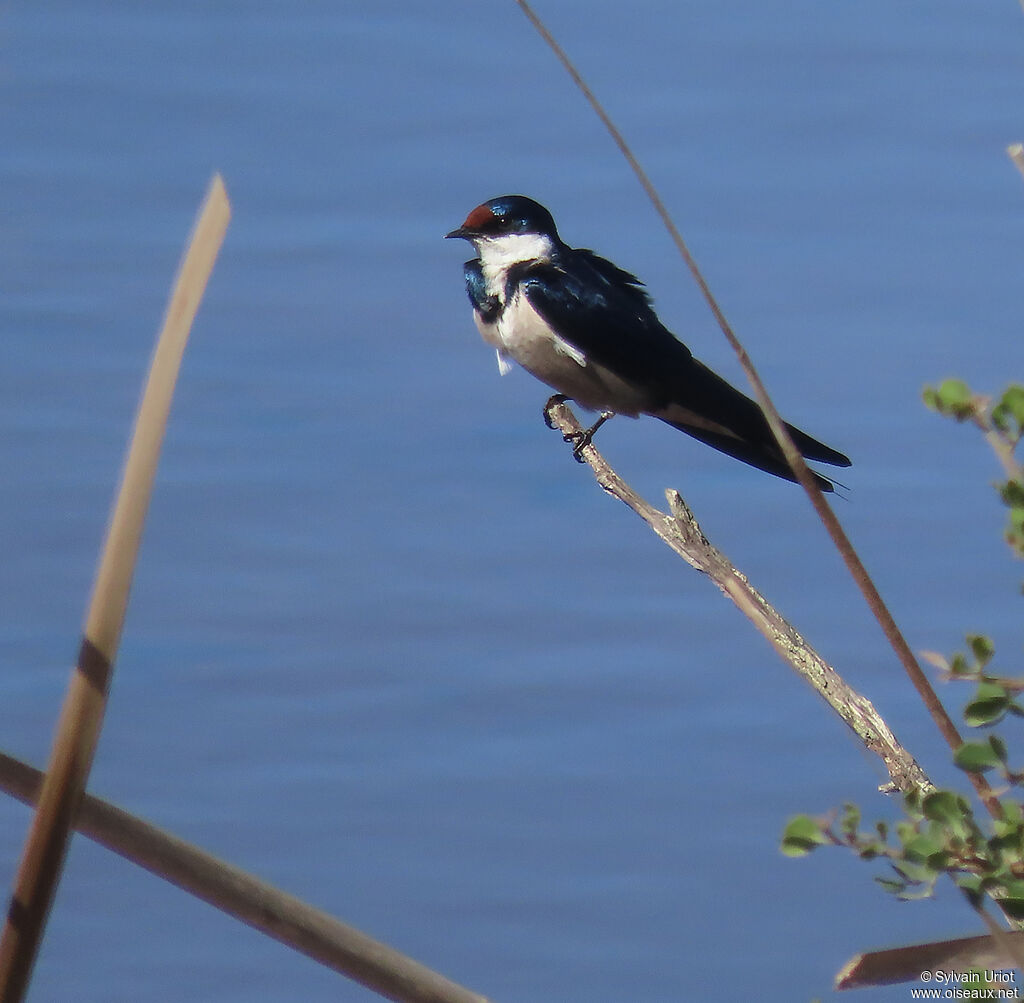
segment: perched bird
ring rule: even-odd
[[[481,336],[497,350],[499,369],[505,374],[513,361],[581,407],[602,412],[598,421],[576,445],[577,455],[603,421],[617,413],[633,417],[648,414],[743,462],[785,479],[795,480],[758,405],[692,356],[690,350],[661,324],[639,279],[591,251],[569,247],[559,237],[552,216],[542,205],[522,195],[505,195],[473,208],[462,225],[445,236],[470,240],[477,255],[464,266],[466,286]],[[786,427],[805,458],[845,468],[851,460],[791,425]],[[834,490],[830,479],[814,474],[822,491]]]

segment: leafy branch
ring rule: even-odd
[[[931,897],[940,876],[949,876],[977,909],[985,896],[991,896],[1010,918],[1024,921],[1024,810],[1018,800],[1002,798],[1005,817],[980,825],[967,798],[951,790],[936,790],[922,796],[918,791],[904,795],[905,818],[891,825],[881,820],[871,829],[861,829],[861,811],[854,803],[822,820],[802,815],[791,820],[783,834],[782,849],[787,856],[803,856],[822,845],[844,846],[864,860],[885,860],[891,872],[875,879],[881,887],[903,901]]]
[[[782,853],[794,857],[804,856],[821,846],[843,846],[864,860],[885,861],[889,870],[875,878],[884,890],[903,900],[931,897],[941,876],[949,877],[979,913],[986,898],[992,899],[1012,922],[1024,922],[1024,806],[1020,792],[1024,785],[1024,766],[1012,766],[1007,741],[991,728],[1009,719],[1024,717],[1024,678],[995,671],[996,642],[984,634],[967,634],[966,649],[947,657],[934,652],[922,653],[946,681],[975,683],[975,689],[963,712],[964,723],[983,734],[962,744],[954,751],[953,762],[974,781],[989,772],[1001,782],[992,792],[1000,810],[979,821],[969,798],[954,790],[908,791],[903,796],[903,817],[894,823],[880,821],[863,828],[860,809],[852,803],[821,818],[801,814],[789,822],[782,836]],[[1012,385],[997,399],[974,393],[962,380],[948,380],[924,391],[924,402],[939,414],[977,426],[997,457],[1006,479],[995,483],[998,498],[1009,510],[1005,539],[1014,556],[1024,557],[1024,468],[1015,453],[1024,435],[1024,386]]]
[[[1024,433],[1024,385],[1012,384],[996,401],[986,396],[972,392],[963,380],[948,379],[937,388],[927,387],[923,394],[925,404],[932,409],[959,422],[971,422],[979,428],[998,459],[1007,479],[995,484],[1001,502],[1009,509],[1006,541],[1017,557],[1024,558],[1024,465],[1016,458],[1015,451]]]

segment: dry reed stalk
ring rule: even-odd
[[[102,725],[110,679],[125,616],[136,559],[176,380],[190,329],[226,231],[231,209],[219,174],[212,181],[183,258],[157,343],[88,609],[78,661],[70,679],[55,736],[43,789],[24,848],[0,944],[0,1001],[16,1003],[24,997],[65,858],[68,840],[85,787]]]
[[[488,1003],[486,998],[453,982],[402,953],[294,897],[101,799],[85,794],[74,824],[77,831],[139,866],[291,948],[398,1003]],[[0,752],[0,789],[30,805],[36,801],[43,774],[29,766]]]

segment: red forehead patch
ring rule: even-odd
[[[487,204],[481,204],[470,212],[463,224],[464,228],[476,230],[484,227],[488,224],[493,222],[495,218],[493,213]]]

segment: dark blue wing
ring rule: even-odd
[[[758,404],[697,360],[658,320],[638,279],[588,250],[573,250],[553,262],[527,265],[517,277],[532,307],[566,340],[583,354],[643,389],[649,396],[648,412],[714,447],[778,475],[793,479]],[[805,457],[843,466],[851,463],[847,457],[787,423],[796,444]]]
[[[532,306],[559,335],[584,355],[650,392],[653,408],[666,403],[673,398],[672,389],[685,375],[692,363],[690,351],[660,323],[638,278],[589,251],[573,250],[552,262],[534,262],[509,271],[509,284],[519,283]]]

